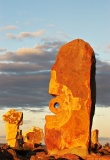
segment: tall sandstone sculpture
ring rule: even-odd
[[[2,118],[3,118],[3,119],[6,123],[6,139],[7,141],[9,146],[11,147],[15,147],[16,143],[17,132],[19,131],[19,126],[23,124],[23,113],[21,112],[19,112],[14,109],[10,109],[6,114],[4,114]]]
[[[97,144],[98,142],[98,138],[99,130],[96,129],[92,131],[91,134],[91,141],[93,144]]]
[[[48,115],[45,117],[46,121],[45,128],[45,141],[47,149],[50,155],[57,154],[65,154],[69,153],[76,154],[80,156],[85,156],[88,152],[91,139],[91,131],[92,121],[95,109],[96,94],[95,75],[95,57],[94,52],[90,45],[86,42],[80,39],[76,39],[68,43],[61,47],[56,58],[56,61],[52,67],[50,80],[49,87],[49,93],[55,97],[49,101],[49,108],[53,115]]]

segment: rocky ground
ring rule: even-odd
[[[107,145],[102,147],[100,144],[94,145],[93,145],[91,149],[90,154],[89,154],[85,157],[81,157],[71,154],[67,154],[60,156],[56,155],[52,156],[49,155],[46,149],[46,147],[40,144],[37,144],[33,149],[25,148],[26,147],[20,148],[12,148],[6,145],[1,145],[0,150],[0,160],[110,160],[110,147]]]

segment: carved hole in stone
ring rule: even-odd
[[[56,109],[60,107],[60,105],[57,101],[54,105],[54,109],[55,107]]]

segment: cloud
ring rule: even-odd
[[[25,106],[33,106],[31,107],[38,106],[42,106],[47,105],[49,97],[48,92],[48,87],[49,77],[49,73],[40,73],[37,75],[4,75],[0,76],[0,84],[1,88],[0,93],[0,98],[1,106],[9,106],[13,107],[20,106],[24,107]]]
[[[52,65],[54,62],[59,49],[66,42],[62,41],[52,40],[54,41],[47,39],[43,39],[41,44],[37,44],[32,48],[21,48],[14,52],[5,52],[4,54],[0,54],[0,101],[1,107],[4,106],[17,107],[15,106],[25,107],[30,106],[34,107],[38,106],[43,107],[47,105],[48,105],[49,100],[51,97],[48,93],[48,89],[50,76],[50,72]],[[97,93],[96,98],[97,106],[106,106],[106,107],[110,106],[110,97],[109,99],[110,91],[110,63],[105,62],[100,60],[97,57],[96,70],[96,85]]]
[[[39,48],[22,48],[16,51],[16,55],[20,56],[21,55],[29,55],[29,54],[33,55],[37,55],[42,54],[42,50]]]
[[[105,144],[110,142],[110,138],[108,137],[99,137],[99,141],[102,145],[106,145]]]
[[[16,39],[21,40],[25,38],[33,38],[40,37],[44,34],[44,30],[38,30],[40,31],[30,32],[22,32],[17,35],[15,35],[11,33],[7,33],[7,35],[6,36],[10,39]]]
[[[8,50],[5,48],[0,48],[0,52],[6,52]]]
[[[34,48],[21,48],[14,52],[7,52],[3,55],[0,55],[0,60],[2,63],[5,62],[9,63],[10,62],[18,62],[25,63],[23,62],[28,63],[36,63],[42,65],[46,68],[47,68],[46,66],[50,67],[50,63],[54,60],[55,60],[55,57],[58,51],[61,46],[62,45],[66,42],[62,41],[55,41],[51,42],[47,41],[48,42],[43,42],[43,43],[39,45],[40,44],[35,45]]]
[[[29,71],[31,73],[32,71],[32,73],[37,71],[38,70],[47,69],[43,67],[45,66],[39,65],[41,64],[29,63],[21,63],[17,62],[19,63],[12,62],[14,63],[0,63],[0,72],[3,73],[9,73],[7,74],[12,73],[19,74],[20,73],[24,74],[27,73],[28,75]]]
[[[19,28],[17,26],[9,25],[8,26],[0,27],[0,31],[9,30],[15,30]]]
[[[43,108],[38,108],[36,111],[36,108],[32,108],[30,109],[28,108],[29,111],[33,113],[37,113],[44,112],[46,110]]]
[[[48,93],[48,88],[50,75],[50,71],[52,64],[51,62],[54,62],[57,53],[60,47],[65,42],[61,41],[55,41],[51,42],[49,41],[45,42],[45,40],[41,45],[37,44],[32,48],[21,48],[14,52],[7,52],[4,54],[0,55],[0,85],[1,89],[0,90],[0,102],[1,106],[14,107],[18,106],[23,107],[31,106],[34,107],[43,107],[48,105],[49,100],[51,96]]]
[[[39,44],[35,45],[35,49],[44,51],[49,52],[54,52],[55,50],[55,52],[59,50],[59,48],[66,42],[64,41],[54,41],[56,40],[52,41],[48,40],[49,39],[43,39],[46,41],[42,44],[44,45],[37,45]]]
[[[97,103],[98,104],[102,106],[110,106],[110,63],[108,62],[104,62],[100,60],[97,59],[97,63],[96,74],[96,85],[97,93],[96,97],[97,95],[96,99]]]

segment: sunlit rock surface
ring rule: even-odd
[[[50,80],[49,87],[49,94],[54,95],[53,99],[49,103],[49,109],[55,115],[48,115],[45,117],[46,121],[45,128],[45,141],[47,149],[50,154],[62,154],[69,153],[76,154],[81,156],[85,156],[88,152],[90,141],[90,135],[92,123],[95,107],[96,92],[95,79],[95,57],[94,52],[90,45],[84,41],[80,39],[76,39],[62,46],[57,55],[55,63],[52,67]]]
[[[94,144],[98,143],[98,137],[99,131],[96,129],[92,131],[91,138],[92,143]]]
[[[10,110],[5,114],[2,116],[3,119],[6,123],[6,139],[8,143],[9,146],[10,144],[10,147],[15,147],[17,133],[19,129],[19,125],[22,125],[23,121],[23,113],[21,112],[16,111],[15,109],[12,109]]]
[[[31,128],[27,131],[23,133],[23,137],[24,141],[26,144],[24,144],[32,147],[30,148],[33,148],[35,143],[37,144],[41,143],[44,137],[43,130],[41,128],[37,127],[35,127],[35,126]]]

